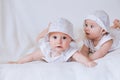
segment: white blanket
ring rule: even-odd
[[[0,80],[120,80],[120,49],[110,53],[103,58],[100,59],[96,61],[99,64],[95,67],[91,68],[86,67],[79,63],[75,62],[58,63],[47,63],[36,61],[38,62],[33,62],[22,64],[0,64]]]

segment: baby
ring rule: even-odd
[[[81,63],[89,67],[92,67],[96,65],[97,64],[90,59],[86,57],[80,53],[78,52],[78,48],[71,46],[72,41],[74,43],[73,26],[71,22],[63,18],[60,18],[56,20],[49,25],[49,28],[48,28],[44,31],[47,32],[47,33],[43,40],[40,42],[39,47],[38,49],[37,49],[33,52],[25,57],[21,59],[16,62],[8,62],[11,63],[17,63],[19,64],[29,62],[36,60],[43,60],[49,63],[54,62],[65,62],[73,60]]]
[[[114,41],[113,37],[111,35],[109,30],[110,28],[109,16],[108,15],[106,12],[101,10],[102,11],[96,11],[96,12],[92,14],[87,16],[84,21],[84,30],[86,37],[85,41],[84,39],[84,44],[81,49],[80,52],[84,55],[91,59],[91,60],[95,60],[103,57],[110,52],[114,50],[115,50],[120,47],[119,45],[113,45]]]

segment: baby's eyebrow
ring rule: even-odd
[[[65,35],[66,36],[61,36],[64,37],[69,37]]]

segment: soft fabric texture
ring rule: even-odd
[[[73,24],[71,22],[64,18],[59,18],[55,20],[56,21],[51,22],[48,32],[48,34],[52,32],[61,32],[68,35],[74,40],[73,28]]]
[[[1,64],[0,67],[0,80],[120,80],[120,49],[117,50],[109,53],[109,54],[102,58],[96,61],[98,63],[96,67],[90,68],[86,67],[79,63],[75,62],[56,63],[51,63],[37,62],[33,62],[22,64]]]
[[[108,35],[104,35],[100,40],[99,42],[95,47],[92,41],[88,39],[84,40],[84,44],[89,48],[90,48],[90,52],[93,53],[100,49],[103,44],[108,41],[112,39],[113,39],[110,34],[106,34]],[[119,44],[117,45],[115,45],[114,41],[113,44],[109,51],[110,52],[116,50],[118,48],[120,48]]]

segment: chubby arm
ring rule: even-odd
[[[89,48],[85,46],[85,43],[79,51],[84,55],[87,57],[89,57]]]
[[[90,54],[90,59],[94,60],[104,57],[108,52],[112,45],[113,41],[114,40],[110,40],[106,42],[105,42],[100,49],[91,55]]]
[[[11,64],[17,63],[15,64],[21,64],[29,62],[38,60],[42,59],[43,56],[40,50],[37,50],[28,55],[22,58],[15,62],[7,62]]]
[[[88,67],[94,67],[97,63],[93,61],[88,57],[84,56],[82,53],[78,52],[76,52],[72,57],[74,60],[83,64]]]
[[[45,29],[37,36],[36,41],[38,42],[41,38],[45,37],[45,36],[47,33],[49,29],[51,23],[49,23],[47,28]]]

